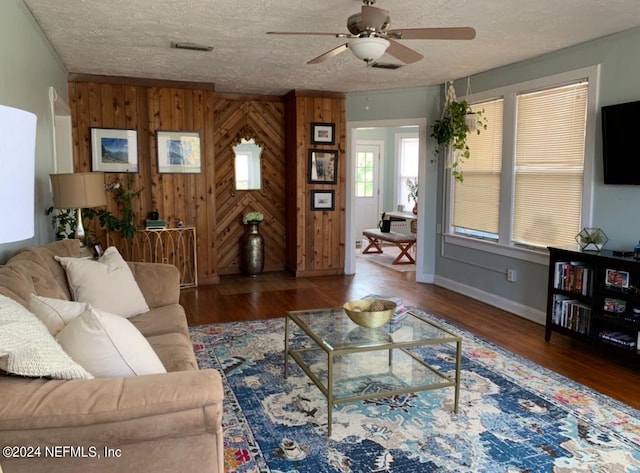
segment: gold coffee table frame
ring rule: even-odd
[[[454,412],[458,413],[462,338],[410,310],[404,319],[395,324],[389,324],[377,329],[368,329],[354,324],[341,307],[320,309],[287,312],[285,323],[285,353],[284,378],[288,378],[289,356],[293,359],[326,397],[328,408],[328,436],[332,435],[332,422],[333,406],[346,403],[449,387],[454,387]],[[391,389],[365,394],[357,394],[347,386],[363,374],[347,372],[352,365],[349,361],[355,354],[388,351],[388,355],[383,359],[389,363],[386,367],[376,366],[381,372],[367,375],[371,378],[378,377],[383,378],[390,377],[404,385]],[[448,343],[456,343],[455,375],[452,379],[417,356],[410,348]],[[308,344],[299,348],[290,348],[290,330],[295,330],[294,326],[299,328],[308,339]],[[343,369],[336,373],[339,364]]]

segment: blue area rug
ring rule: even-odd
[[[431,315],[418,312],[463,337],[462,380],[458,415],[453,413],[453,387],[334,407],[332,438],[327,437],[327,407],[325,397],[292,360],[289,379],[283,379],[284,319],[198,326],[190,329],[200,368],[213,368],[222,372],[225,385],[224,431],[225,435],[225,468],[227,472],[319,472],[487,472],[640,472],[640,411],[613,400],[478,338]],[[420,355],[445,373],[454,370],[454,345],[420,348]],[[376,379],[362,382],[362,390],[376,389]],[[304,343],[304,337],[299,336],[293,342]]]

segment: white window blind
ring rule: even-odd
[[[462,164],[464,180],[462,183],[454,181],[453,225],[456,232],[465,233],[486,234],[483,236],[498,238],[500,185],[502,162],[503,101],[499,99],[471,105],[472,111],[484,110],[483,115],[486,120],[487,130],[482,129],[480,134],[470,133],[467,138],[467,143],[470,149],[471,157]]]
[[[546,90],[520,94],[517,98],[517,117],[513,222],[512,239],[513,243],[537,246],[561,246],[575,243],[574,237],[580,231],[582,201],[588,82],[582,82]]]

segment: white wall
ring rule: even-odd
[[[49,96],[49,87],[53,86],[64,99],[68,101],[67,73],[53,50],[21,0],[1,0],[0,5],[0,104],[27,110],[37,115],[37,128],[35,182],[35,237],[29,240],[0,245],[0,265],[19,247],[39,245],[52,241],[53,235],[49,218],[44,215],[45,209],[51,205],[52,198],[49,189],[48,175],[53,172],[52,129]],[[0,214],[0,224],[11,224],[3,221]]]

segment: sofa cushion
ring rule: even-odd
[[[11,285],[13,291],[18,293],[16,300],[26,307],[29,306],[29,294],[33,293],[58,299],[71,299],[64,270],[54,258],[56,255],[68,257],[79,257],[79,242],[75,240],[62,240],[40,247],[28,247],[20,249],[7,261],[6,265],[21,274],[23,278],[29,281],[28,285],[21,285],[18,289],[15,284]]]
[[[94,377],[69,357],[55,340],[46,327],[37,317],[16,301],[0,294],[0,369],[13,374],[34,377],[50,377],[56,379],[90,379]]]
[[[69,301],[61,299],[55,299],[31,294],[29,302],[30,303],[29,310],[33,313],[43,322],[48,329],[50,333],[54,336],[68,324],[72,320],[77,317],[88,309],[89,305],[83,302]]]
[[[158,355],[168,372],[191,370],[199,370],[198,365],[194,354],[193,347],[189,337],[179,333],[171,333],[167,334],[148,337],[147,339],[152,348]]]
[[[149,374],[166,373],[166,369],[148,342],[136,328],[124,317],[90,308],[69,322],[57,335],[57,340],[68,354],[88,371],[97,377],[125,377]]]
[[[143,314],[138,315],[129,319],[145,337],[170,333],[180,333],[186,336],[189,336],[188,326],[184,309],[180,304],[172,304],[153,309]]]
[[[56,257],[65,270],[74,301],[87,302],[95,308],[126,317],[130,317],[142,313],[147,312],[149,308],[139,287],[129,267],[115,247],[109,247],[98,261],[78,258]]]

